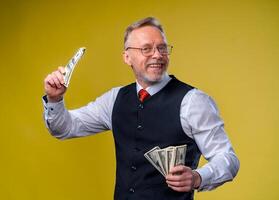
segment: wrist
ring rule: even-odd
[[[63,96],[51,97],[47,95],[47,98],[48,102],[52,103],[56,103],[62,100],[63,98]]]
[[[191,171],[193,172],[193,189],[198,189],[200,187],[201,183],[201,177],[199,173],[195,171]]]

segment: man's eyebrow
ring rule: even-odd
[[[140,46],[144,47],[152,47],[155,45],[152,43],[146,43]],[[161,43],[155,46],[166,46],[167,44],[163,42],[164,43]]]
[[[146,43],[140,46],[145,47],[152,47],[154,45],[150,43]]]

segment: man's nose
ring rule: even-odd
[[[162,55],[159,51],[157,47],[154,47],[154,51],[153,49],[154,52],[152,56],[152,58],[161,58],[162,56]]]

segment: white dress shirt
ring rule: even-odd
[[[200,175],[202,180],[199,191],[207,190],[211,190],[234,178],[238,172],[239,166],[239,161],[224,130],[224,124],[220,116],[216,105],[212,99],[205,93],[197,89],[191,89],[184,97],[181,104],[180,117],[182,127],[186,135],[195,140],[202,154],[208,163],[196,170]],[[78,109],[68,111],[64,105],[64,100],[56,103],[47,102],[45,96],[43,101],[44,107],[44,117],[47,127],[53,136],[63,139],[86,136],[108,130],[112,130],[112,122],[111,120],[113,107],[118,93],[121,87],[116,87],[107,92],[85,106]],[[172,78],[165,74],[160,82],[147,88],[146,89],[151,96],[155,94],[163,88]],[[137,92],[143,88],[137,81]]]

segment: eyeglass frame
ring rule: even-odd
[[[165,45],[166,49],[167,49],[167,53],[160,52],[160,48],[159,50],[160,45],[158,46],[153,46],[152,49],[152,51],[148,52],[150,53],[150,55],[147,53],[149,55],[145,55],[147,54],[142,51],[147,48],[149,49],[149,48],[151,49],[150,47],[145,47],[141,48],[137,47],[129,47],[125,48],[125,51],[131,49],[137,49],[141,51],[142,55],[147,57],[150,56],[154,55],[155,51],[155,47],[161,55],[170,55],[172,51],[173,46],[171,45]]]

